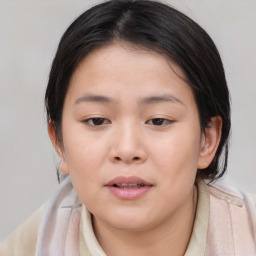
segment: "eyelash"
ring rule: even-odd
[[[108,120],[108,119],[100,117],[96,117],[94,118],[90,118],[83,121],[86,124],[93,127],[99,127],[104,125],[112,123]],[[174,121],[168,119],[162,118],[154,118],[147,121],[146,124],[149,124],[155,126],[166,126],[174,122]],[[98,123],[98,124],[95,123],[99,122]],[[155,125],[154,123],[155,121]]]
[[[90,118],[83,121],[84,123],[88,125],[94,127],[92,126],[98,127],[96,126],[101,126],[107,124],[111,123],[110,122],[108,119],[100,117],[93,117],[95,118]],[[96,124],[93,122],[100,122],[100,124]],[[102,120],[102,124],[101,122]]]
[[[172,123],[173,123],[173,121],[165,118],[152,118],[154,119],[150,119],[150,120],[146,122],[150,124],[151,124],[155,126],[166,126]],[[159,124],[154,124],[154,122],[158,123]],[[159,123],[160,120],[160,125]]]

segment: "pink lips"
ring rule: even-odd
[[[132,200],[137,199],[147,192],[151,189],[153,185],[136,176],[124,177],[125,176],[120,176],[118,177],[117,177],[112,180],[106,185],[111,192],[117,197],[123,200]]]

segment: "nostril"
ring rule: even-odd
[[[117,156],[116,158],[115,156],[115,160],[120,161],[121,159],[121,158]]]
[[[139,161],[140,159],[140,157],[134,157],[133,156],[132,161]],[[122,161],[122,158],[117,156],[114,158],[116,161]]]

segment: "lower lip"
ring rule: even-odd
[[[146,193],[153,187],[150,186],[146,186],[138,188],[126,188],[124,189],[112,186],[108,186],[109,190],[117,197],[123,200],[134,200],[139,198]]]

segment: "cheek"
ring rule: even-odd
[[[87,136],[82,129],[76,129],[76,131],[72,131],[71,128],[68,133],[63,132],[64,143],[65,153],[65,159],[68,170],[75,188],[78,193],[82,191],[86,188],[88,188],[99,182],[99,170],[106,158],[106,154],[107,150],[105,145],[104,147],[104,142],[96,139],[91,136]]]
[[[93,193],[98,190],[101,183],[101,176],[99,171],[101,168],[103,155],[104,157],[103,147],[96,143],[91,143],[90,139],[86,140],[86,138],[75,140],[73,136],[72,141],[66,141],[67,144],[66,149],[66,159],[69,172],[73,185],[77,193],[79,198],[83,201],[83,203],[89,206],[95,202],[95,200],[98,200],[97,193]]]
[[[197,168],[197,164],[200,152],[200,134],[197,129],[197,132],[190,131],[186,129],[176,129],[178,130],[167,136],[159,143],[155,143],[156,146],[152,147],[151,152],[152,158],[156,165],[158,165],[160,171],[167,172],[175,178],[178,178],[188,174],[194,175]]]
[[[67,165],[69,169],[70,174],[82,175],[87,176],[92,174],[90,173],[95,173],[95,172],[101,164],[102,161],[104,161],[105,154],[104,153],[104,148],[96,145],[90,146],[81,145],[80,143],[72,143],[66,151],[66,159]]]
[[[66,159],[71,171],[72,171],[73,167],[80,167],[78,166],[89,167],[97,163],[101,163],[102,159],[107,151],[107,146],[105,140],[100,136],[96,136],[92,133],[86,132],[83,124],[77,124],[73,125],[66,125],[66,129],[63,129],[63,133],[65,153]]]

